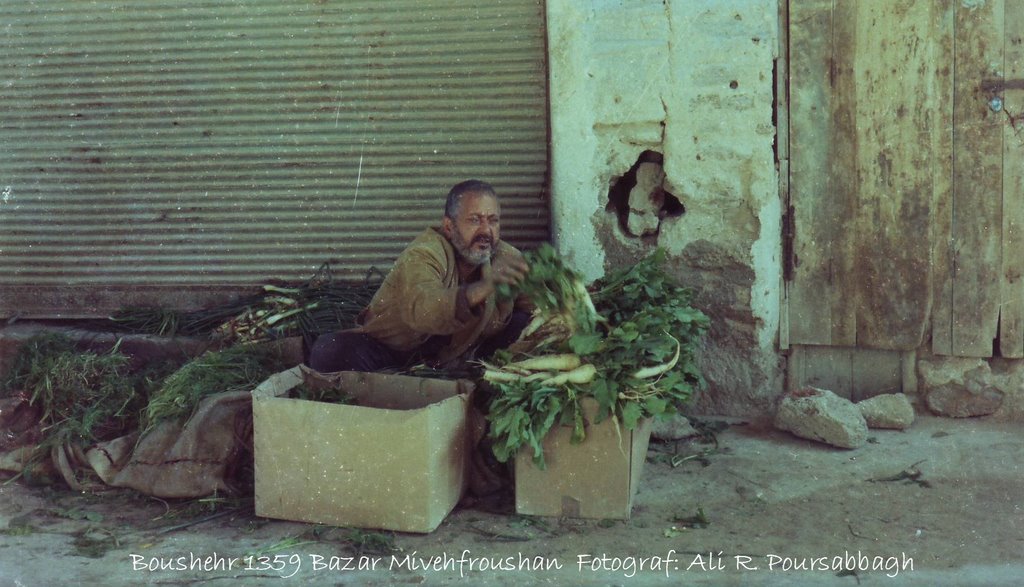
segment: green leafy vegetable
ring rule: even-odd
[[[131,367],[129,357],[120,351],[120,341],[102,353],[80,349],[73,339],[63,333],[49,333],[31,337],[20,346],[9,369],[0,381],[0,397],[22,397],[40,410],[40,435],[31,456],[26,460],[23,474],[27,474],[38,463],[47,458],[52,447],[84,446],[95,442],[109,440],[130,432],[138,426],[140,412],[145,406],[148,395],[159,379],[175,366],[172,362],[135,371]]]
[[[203,397],[216,393],[251,389],[275,372],[280,371],[287,367],[280,348],[272,344],[241,344],[216,351],[209,351],[191,360],[166,378],[150,398],[143,415],[143,435],[161,421],[189,416]]]
[[[694,357],[701,337],[709,325],[708,317],[690,305],[691,291],[675,284],[664,270],[665,253],[660,249],[639,263],[612,274],[594,284],[590,295],[577,274],[565,268],[549,246],[530,259],[531,269],[520,291],[536,303],[534,324],[542,324],[509,348],[513,352],[495,355],[485,377],[498,392],[489,410],[495,456],[504,462],[525,446],[531,447],[536,465],[544,468],[542,440],[556,423],[573,427],[572,439],[578,443],[586,437],[580,398],[591,397],[598,403],[597,423],[610,417],[632,430],[644,418],[665,417],[677,412],[689,399],[693,390],[704,383]],[[568,351],[593,368],[594,376],[587,381],[551,377],[551,373],[536,374],[515,369],[517,353],[539,354]]]
[[[524,255],[531,269],[516,289],[507,284],[498,285],[498,295],[505,297],[525,296],[536,306],[535,318],[524,330],[518,349],[529,348],[534,352],[560,345],[575,334],[594,335],[599,318],[581,276],[564,265],[551,245],[544,244],[536,251]]]
[[[41,421],[48,434],[47,446],[51,445],[113,438],[136,422],[140,400],[144,401],[144,395],[139,397],[128,374],[128,357],[118,351],[117,345],[105,354],[79,350],[70,338],[61,334],[49,334],[29,339],[20,349],[13,367],[6,377],[3,386],[5,396],[22,391],[29,399],[31,404],[42,409]]]

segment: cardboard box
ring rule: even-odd
[[[651,420],[642,420],[632,432],[618,426],[610,418],[598,424],[593,424],[597,411],[597,403],[587,397],[583,402],[586,431],[586,437],[580,445],[571,443],[572,428],[560,426],[550,431],[542,442],[547,468],[541,471],[533,462],[533,449],[520,450],[515,459],[515,493],[517,514],[604,519],[629,519],[646,456],[651,430]]]
[[[473,384],[467,381],[451,381],[372,373],[345,372],[323,376],[299,366],[271,377],[253,391],[255,471],[255,511],[258,516],[345,526],[425,533],[433,531],[460,500],[466,481],[467,451],[467,416]],[[292,389],[304,383],[314,388],[318,385],[338,385],[359,405],[347,405],[283,398]]]

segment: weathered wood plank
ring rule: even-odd
[[[930,236],[932,247],[933,301],[932,318],[932,353],[949,356],[953,353],[952,334],[953,309],[952,280],[952,249],[950,245],[952,238],[953,199],[952,192],[953,160],[953,43],[954,3],[941,3],[941,7],[936,7],[932,14],[933,42],[934,84],[932,94],[936,102],[932,122],[935,130],[929,138],[934,155],[932,167],[933,178],[932,225]]]
[[[933,183],[930,133],[934,131],[935,99],[931,92],[934,67],[930,45],[933,41],[931,21],[934,3],[911,0],[863,0],[849,4],[858,7],[855,76],[856,76],[856,126],[843,131],[841,136],[854,136],[857,175],[854,179],[859,203],[855,212],[856,248],[854,252],[857,299],[857,345],[868,348],[910,350],[923,344],[931,309],[932,292],[929,239]]]
[[[917,394],[919,390],[918,385],[916,369],[917,361],[917,350],[900,352],[901,372],[900,385],[902,393],[910,395]]]
[[[899,393],[903,391],[902,382],[903,371],[902,366],[902,352],[893,350],[878,350],[857,348],[851,354],[851,400],[856,402],[882,394]]]
[[[1002,279],[1000,321],[1000,352],[1003,357],[1024,358],[1024,88],[1008,88],[1001,93],[1003,101],[1003,192]],[[1024,0],[1004,0],[1004,21],[1005,39],[1004,72],[1007,80],[1024,80]]]
[[[862,49],[857,33],[861,21],[858,3],[848,2],[834,2],[833,23],[833,55],[832,134],[829,138],[831,149],[830,166],[826,171],[832,179],[832,190],[829,200],[833,244],[832,265],[832,345],[854,347],[857,343],[857,315],[856,296],[859,278],[856,271],[859,236],[855,229],[859,205],[859,181],[857,127],[861,122],[857,119],[858,99],[855,58]]]
[[[829,390],[842,397],[850,399],[852,395],[852,348],[794,345],[789,364],[789,378],[788,387],[793,390],[809,386]]]
[[[831,54],[832,0],[790,3],[789,65],[790,87],[790,196],[794,209],[793,267],[789,295],[790,343],[830,345],[830,306],[828,262],[831,252],[828,240],[822,238],[820,220],[825,217],[826,202],[818,198],[832,189],[829,177],[821,172],[827,165],[827,138],[830,134],[829,87],[827,83]]]
[[[835,60],[833,0],[815,0],[789,3],[790,146],[790,196],[794,211],[793,269],[789,292],[790,342],[795,344],[853,345],[853,305],[846,300],[851,293],[837,284],[837,278],[845,275],[840,264],[845,233],[842,212],[842,174],[832,177],[837,165],[836,156],[836,112],[842,111],[836,86],[842,76],[839,60]]]
[[[879,350],[845,347],[830,347],[793,345],[789,361],[789,375],[788,388],[792,390],[807,386],[831,390],[838,395],[856,402],[883,393],[898,393],[904,390],[903,351]]]
[[[989,106],[990,95],[982,89],[982,80],[1000,77],[1003,60],[1003,0],[990,0],[986,2],[961,3],[955,7],[954,42],[954,156],[952,237],[953,241],[953,312],[952,331],[953,355],[984,357],[991,355],[997,332],[1001,278],[1002,186],[1002,113],[996,114]]]

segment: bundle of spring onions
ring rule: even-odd
[[[695,358],[696,347],[709,322],[705,315],[689,305],[691,292],[674,284],[663,270],[664,252],[659,250],[640,263],[599,280],[588,292],[579,275],[564,266],[553,250],[546,246],[527,257],[531,270],[517,291],[503,290],[502,295],[524,294],[536,305],[534,320],[517,343],[483,363],[483,379],[497,390],[489,409],[494,455],[504,462],[524,447],[531,447],[535,464],[544,468],[542,440],[553,425],[571,425],[575,442],[584,441],[585,429],[580,399],[591,396],[598,404],[597,422],[610,418],[632,430],[642,418],[673,415],[686,403],[695,387],[703,383]]]
[[[329,265],[324,264],[309,281],[296,285],[264,285],[259,292],[222,306],[190,312],[182,312],[161,308],[126,308],[110,318],[124,329],[133,332],[172,336],[209,334],[228,343],[258,342],[301,334],[310,343],[321,333],[353,327],[358,314],[369,302],[379,285],[379,280],[371,280],[369,274],[362,284],[343,283],[332,279]]]
[[[286,336],[296,329],[299,324],[300,316],[308,314],[319,307],[320,301],[308,301],[300,288],[287,288],[270,285],[263,285],[263,295],[257,302],[247,305],[237,314],[216,327],[212,332],[215,337],[226,341],[243,343],[248,342],[263,342]]]

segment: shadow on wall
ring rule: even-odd
[[[635,164],[624,174],[614,181],[609,191],[607,210],[616,214],[620,228],[625,235],[635,238],[656,240],[660,229],[661,222],[664,218],[682,216],[686,211],[677,196],[665,190],[665,175],[663,165],[663,154],[649,149],[640,154]]]

